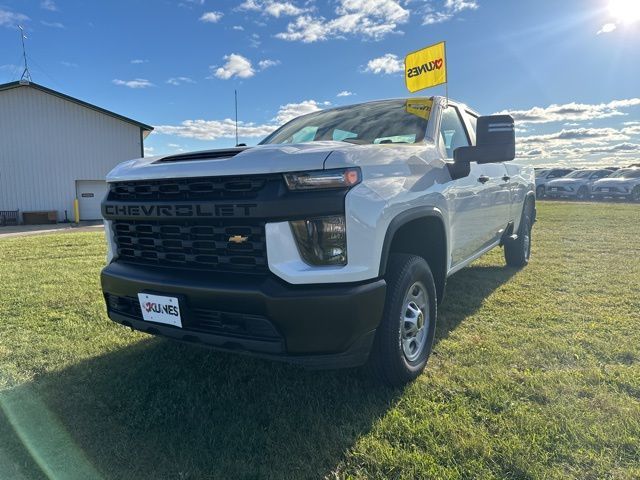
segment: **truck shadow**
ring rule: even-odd
[[[403,390],[385,388],[375,384],[363,371],[306,371],[296,367],[209,351],[150,337],[129,347],[77,364],[58,373],[41,376],[31,383],[0,393],[0,470],[4,467],[3,456],[13,460],[14,478],[39,478],[44,465],[54,461],[60,478],[91,478],[91,471],[105,478],[321,478],[331,473],[359,438],[366,434],[402,398]],[[475,266],[461,271],[450,279],[436,341],[445,338],[466,317],[478,310],[487,296],[510,278],[516,271],[499,267]]]

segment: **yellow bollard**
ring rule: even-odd
[[[75,198],[74,201],[74,219],[76,224],[79,224],[80,219],[79,210],[79,202],[77,198]]]

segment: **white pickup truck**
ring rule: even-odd
[[[108,176],[110,190],[102,205],[110,256],[101,277],[109,318],[133,329],[229,351],[243,352],[318,368],[352,367],[367,363],[381,380],[393,386],[411,381],[423,370],[431,351],[437,319],[437,306],[443,299],[447,278],[496,246],[504,246],[507,265],[522,267],[529,262],[532,226],[536,218],[534,169],[509,163],[516,156],[513,118],[504,115],[483,117],[462,104],[434,97],[376,101],[325,110],[298,117],[281,127],[253,148],[241,147],[127,161],[117,166]]]

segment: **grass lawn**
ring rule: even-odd
[[[531,265],[520,271],[505,268],[501,250],[496,250],[449,279],[447,297],[440,310],[436,344],[425,374],[402,391],[379,387],[361,371],[311,372],[295,367],[204,350],[129,331],[106,319],[98,279],[106,255],[101,233],[56,234],[0,240],[0,479],[162,478],[273,479],[324,478],[524,478],[640,479],[640,209],[639,205],[540,202]]]

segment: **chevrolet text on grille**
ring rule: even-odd
[[[201,203],[203,204],[173,205],[169,204],[155,205],[127,205],[105,204],[103,214],[107,217],[117,216],[140,217],[221,217],[250,216],[252,212],[257,206],[256,204],[215,204]]]

